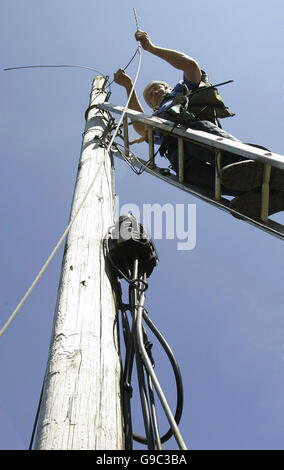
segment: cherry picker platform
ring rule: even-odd
[[[125,113],[123,123],[124,133],[123,137],[126,157],[133,166],[143,166],[146,171],[156,177],[213,205],[216,207],[229,213],[280,239],[284,239],[284,225],[268,218],[269,198],[269,186],[271,167],[275,167],[284,171],[284,156],[261,148],[227,139],[204,132],[178,127],[171,122],[155,116],[151,117],[143,113],[128,109]],[[258,219],[253,219],[230,208],[230,200],[222,195],[221,182],[221,165],[222,151],[233,153],[243,158],[256,161],[263,164],[263,178],[261,190],[261,212]],[[185,139],[201,146],[209,148],[215,152],[215,191],[213,192],[184,182],[183,167],[184,156],[183,149],[183,143]],[[155,162],[154,139],[154,129],[158,129],[160,133],[169,134],[177,137],[178,141],[179,167],[179,178],[173,174],[164,172],[163,169],[158,167]],[[148,163],[142,158],[137,159],[130,155],[129,148],[129,119],[144,123],[148,129],[149,162]],[[97,106],[102,110],[121,115],[125,111],[123,107],[108,103],[104,103]]]

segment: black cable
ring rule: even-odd
[[[139,349],[137,335],[138,330],[137,325],[137,309],[139,306],[140,295],[147,289],[146,274],[139,272],[138,259],[136,259],[133,267],[128,266],[127,261],[119,260],[123,265],[118,267],[110,255],[109,244],[109,236],[115,226],[109,229],[107,238],[106,236],[103,243],[105,255],[117,275],[125,279],[129,285],[129,305],[123,305],[121,297],[119,308],[122,313],[122,324],[125,347],[125,361],[123,371],[123,410],[124,424],[125,446],[126,450],[131,450],[133,446],[133,439],[139,442],[147,445],[149,450],[161,449],[161,443],[165,442],[173,435],[173,431],[170,429],[161,437],[159,433],[152,380],[143,361]],[[183,389],[181,376],[177,362],[171,350],[166,341],[146,313],[146,311],[143,306],[142,316],[153,333],[157,338],[168,357],[172,366],[175,376],[177,392],[177,402],[175,414],[175,420],[178,425],[181,417],[183,405]],[[135,359],[142,412],[146,437],[133,433],[132,424],[131,408],[132,388],[131,381],[134,362],[134,357]],[[144,328],[143,333],[144,348],[154,368],[154,363],[146,333]],[[105,140],[107,134],[113,130],[111,125],[114,121],[112,116],[108,123],[107,128],[99,140]],[[132,317],[132,332],[125,311],[130,310]],[[120,150],[117,143],[116,146],[127,162],[127,157]],[[143,172],[142,165],[138,173],[139,175]],[[143,243],[141,239],[137,239],[136,243]],[[140,160],[132,153],[138,162]],[[145,376],[147,380],[147,385],[146,387]]]
[[[35,434],[37,426],[40,409],[42,401],[44,386],[44,380],[41,388],[41,392],[39,401],[35,418],[33,426],[33,428],[32,432],[29,446],[28,450],[32,450],[34,439]]]
[[[25,66],[9,67],[2,70],[6,71],[17,70],[21,69],[40,68],[76,68],[85,69],[97,72],[98,73],[105,78],[109,88],[110,88],[111,84],[109,81],[109,77],[96,69],[92,67],[79,65],[69,64],[60,64],[58,65],[33,65]]]
[[[138,171],[133,164],[129,161],[129,159],[124,152],[120,149],[118,147],[119,145],[123,146],[122,145],[117,143],[113,143],[113,147],[117,148],[116,149],[120,154],[125,161],[136,175],[138,175],[142,174],[142,171],[139,171],[142,169],[142,165]],[[133,152],[130,151],[131,154],[134,155]]]
[[[177,401],[175,415],[174,415],[176,423],[179,424],[182,415],[183,405],[183,388],[182,379],[179,367],[175,357],[171,349],[165,339],[151,320],[145,312],[145,308],[143,312],[143,317],[149,327],[160,343],[167,355],[173,368],[176,384]],[[170,428],[160,439],[162,443],[166,442],[172,437],[173,433]],[[139,442],[146,444],[147,442],[146,438],[138,435],[134,434],[133,439]]]
[[[110,83],[109,78],[109,76],[102,73],[96,69],[92,67],[79,65],[71,64],[60,64],[56,65],[33,65],[23,66],[9,67],[2,69],[5,71],[17,70],[22,69],[43,68],[77,68],[89,70],[94,71],[98,73],[106,79],[107,85],[109,88],[109,92],[107,96],[107,100],[108,100],[111,93],[111,86],[114,81],[114,78]],[[137,54],[139,50],[139,46],[138,46],[135,52],[130,60],[124,68],[123,70],[125,71],[134,59]],[[95,96],[99,95],[102,91],[98,92]]]
[[[135,52],[130,60],[127,64],[122,70],[125,71],[134,59],[137,54],[139,50],[139,48],[138,46]],[[110,83],[111,86],[114,81],[114,78]]]
[[[129,325],[124,329],[124,338],[126,351],[126,355],[124,373],[124,386],[129,389],[131,381],[131,376],[133,364],[133,340],[135,349],[136,339],[132,340],[128,335],[135,333],[135,324],[136,320],[135,313],[136,309],[139,304],[139,300],[137,294],[144,292],[147,288],[147,284],[142,276],[136,279],[134,269],[128,279],[119,267],[113,261],[108,248],[108,236],[104,241],[105,255],[111,264],[117,274],[124,278],[129,284],[129,304],[132,314],[132,319],[134,326],[131,333]],[[165,442],[174,434],[170,428],[162,437],[157,437],[157,424],[155,420],[155,411],[151,388],[148,387],[150,406],[148,403],[145,387],[144,373],[148,377],[147,370],[146,372],[140,362],[139,354],[135,351],[140,393],[146,437],[133,433],[134,440],[143,444],[153,445],[153,432],[155,435],[155,443]],[[176,385],[177,401],[175,415],[175,420],[178,425],[181,418],[183,407],[183,390],[182,379],[179,367],[175,357],[171,349],[163,336],[149,317],[145,308],[143,308],[143,318],[154,335],[158,340],[166,353],[173,369]],[[130,401],[129,397],[125,400],[126,406],[124,417],[131,416],[130,410]],[[129,424],[126,422],[127,436],[127,442],[130,442],[129,433]],[[153,359],[148,348],[147,352],[154,367]],[[144,335],[144,344],[148,342],[146,332]],[[122,314],[125,316],[125,306]],[[152,418],[150,423],[149,419],[150,414]],[[114,228],[110,227],[109,233]],[[131,344],[132,350],[129,349]]]
[[[145,374],[144,365],[140,353],[136,335],[134,333],[134,346],[136,365],[137,374],[140,397],[145,431],[146,435],[146,439],[148,450],[155,450],[154,437],[152,423],[150,417],[150,413],[145,381]],[[133,269],[132,273],[133,277],[129,287],[129,304],[130,304],[133,322],[133,330],[135,333],[137,318],[137,312],[136,307],[138,303],[139,299],[139,294],[143,287],[139,288],[137,281],[138,271],[138,260],[136,259],[133,264]]]
[[[124,424],[125,446],[125,450],[132,450],[133,444],[132,418],[131,413],[131,407],[130,403],[132,396],[133,391],[131,383],[131,379],[133,366],[134,356],[134,347],[132,337],[128,320],[125,307],[122,312],[122,323],[123,333],[125,345],[125,361],[123,371],[123,408]]]
[[[136,350],[136,363],[138,375],[139,388],[143,414],[146,437],[133,433],[133,439],[138,442],[148,445],[150,451],[154,447],[153,438],[158,447],[169,439],[173,434],[170,428],[161,438],[158,430],[158,426],[156,416],[154,397],[150,378],[146,372],[140,356]],[[183,389],[181,376],[179,368],[173,352],[164,338],[149,317],[144,308],[143,314],[143,318],[162,346],[166,353],[171,363],[175,375],[177,391],[177,404],[175,414],[175,419],[178,425],[182,414],[183,404]],[[131,381],[131,375],[133,364],[133,344],[129,338],[130,328],[128,323],[127,329],[124,330],[124,337],[126,352],[125,366],[123,375],[124,379],[124,389],[128,395],[124,402],[126,406],[124,415],[124,419],[131,417],[130,406],[129,388],[132,392]],[[137,307],[137,299],[135,300],[134,292],[137,288],[137,281],[141,282],[141,279],[137,280],[133,279],[129,286],[129,299],[134,322],[136,321],[135,314],[135,310]],[[129,431],[131,425],[125,420],[126,433],[126,442],[130,443]],[[148,382],[148,395],[145,388],[145,374]],[[146,333],[144,333],[144,344],[148,342]],[[143,292],[143,284],[139,289]],[[150,356],[154,367],[153,358]],[[149,397],[147,400],[147,394]]]
[[[213,85],[205,86],[200,87],[195,90],[192,91],[190,95],[190,98],[195,94],[200,92],[214,88],[216,88],[226,84],[234,82],[234,80],[229,80],[224,82],[218,83]]]
[[[143,311],[143,317],[149,327],[160,343],[162,347],[166,353],[169,359],[173,369],[175,377],[177,392],[177,402],[175,414],[175,421],[179,424],[182,415],[183,407],[183,402],[184,398],[183,393],[183,386],[181,373],[176,359],[173,352],[165,339],[158,329],[154,324],[148,315],[145,309]],[[161,440],[164,444],[173,434],[170,428],[169,431],[162,436]]]
[[[124,147],[122,144],[118,144],[116,141],[113,145],[120,154],[125,161],[130,167],[134,172],[136,174],[140,176],[153,162],[153,159],[150,159],[146,162],[142,164],[138,157],[129,149],[128,148],[129,152],[134,159],[141,165],[139,170],[137,170],[134,165],[130,162],[128,157],[126,155],[119,147],[119,146]],[[154,157],[156,156],[159,150],[155,153]]]
[[[110,255],[108,244],[108,235],[104,238],[103,245],[105,255],[112,266],[117,273],[118,274],[119,274],[121,278],[124,278],[129,284],[131,281],[131,279],[126,276],[122,271],[114,262],[111,256]],[[108,232],[108,234],[112,231],[111,230],[116,226],[111,226]]]

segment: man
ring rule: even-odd
[[[177,69],[183,71],[183,80],[173,88],[164,81],[154,81],[147,85],[144,91],[144,98],[146,102],[153,110],[155,115],[184,125],[189,128],[206,132],[236,141],[240,141],[221,128],[219,118],[234,116],[224,104],[216,89],[211,88],[206,73],[202,71],[197,61],[189,56],[177,51],[156,46],[152,42],[146,32],[137,31],[135,35],[136,40],[140,42],[143,49],[164,60]],[[233,195],[242,195],[234,199],[231,204],[232,208],[254,218],[259,218],[260,212],[262,175],[263,171],[262,165],[252,160],[246,160],[234,154],[223,151],[221,172],[223,193]],[[186,182],[213,190],[215,183],[215,154],[210,150],[190,142],[184,142],[184,177]],[[269,214],[284,210],[284,172],[272,167],[270,183],[270,199]],[[168,158],[174,171],[178,174],[178,162],[177,139],[172,136],[163,136],[155,130],[156,143],[161,144],[160,153]],[[124,87],[129,97],[132,86],[131,78],[120,68],[114,75],[115,82]],[[144,113],[143,108],[134,90],[128,108]],[[133,121],[134,128],[141,136],[146,136],[147,130],[143,123]]]

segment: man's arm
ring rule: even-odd
[[[200,83],[201,77],[201,72],[200,67],[196,60],[180,52],[173,50],[159,47],[154,45],[151,41],[147,33],[143,31],[136,31],[135,36],[136,40],[140,42],[143,49],[164,60],[174,67],[180,70],[183,70],[186,78],[190,81],[196,83]]]
[[[114,75],[114,81],[118,84],[122,86],[126,89],[127,96],[129,97],[130,93],[132,89],[133,85],[131,78],[120,68]],[[130,109],[144,113],[143,108],[138,98],[138,97],[136,92],[134,88],[129,104]],[[146,131],[146,127],[143,123],[132,120],[134,129],[141,135],[145,137]]]

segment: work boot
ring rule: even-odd
[[[261,213],[261,190],[257,189],[246,193],[233,199],[230,204],[230,208],[252,219],[259,220]],[[284,191],[271,190],[269,196],[269,205],[268,216],[279,212],[284,211]],[[242,218],[241,215],[233,214],[232,215],[237,218]]]
[[[221,170],[221,181],[223,186],[234,191],[249,191],[257,188],[261,186],[263,181],[263,173],[264,165],[253,160],[247,160],[224,166]],[[284,171],[274,167],[271,167],[270,185],[270,189],[284,191]]]

